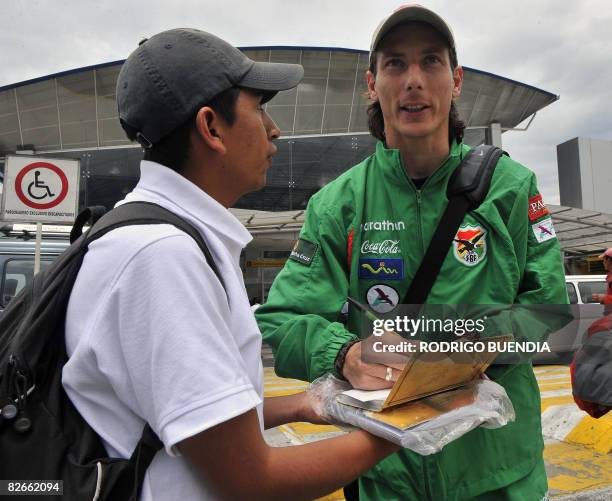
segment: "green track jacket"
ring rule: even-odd
[[[388,149],[379,141],[375,153],[321,189],[311,198],[299,242],[272,286],[267,302],[255,313],[265,341],[273,347],[277,375],[311,381],[334,370],[334,360],[341,346],[359,333],[359,322],[351,316],[346,327],[337,320],[348,295],[366,304],[374,286],[403,299],[447,204],[446,187],[450,176],[470,147],[453,142],[448,158],[418,191],[406,173],[398,150]],[[534,173],[504,155],[498,162],[487,198],[478,209],[467,214],[426,303],[435,304],[566,304],[567,297],[560,251],[550,216],[538,193]],[[479,428],[454,441],[437,454],[424,457],[405,449],[383,460],[362,477],[362,499],[468,499],[516,482],[543,466],[539,390],[530,364],[492,366],[486,373],[505,388],[516,410],[516,422],[495,431]],[[512,331],[516,338],[539,341],[549,332],[560,327],[565,322],[530,321],[523,313],[506,312],[489,325],[499,331]],[[458,241],[475,239],[470,250]]]

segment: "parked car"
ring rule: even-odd
[[[605,279],[607,275],[566,275],[566,283],[570,304],[582,304],[595,303],[592,299],[592,294],[606,294],[607,285]]]
[[[4,309],[13,297],[33,278],[34,272],[35,248],[35,239],[31,234],[25,233],[21,236],[0,236],[0,313]],[[40,269],[46,269],[53,261],[69,244],[68,235],[54,239],[44,238],[41,243],[41,254]]]
[[[591,324],[603,315],[603,306],[593,300],[592,295],[601,293],[605,294],[607,287],[605,275],[566,275],[566,284],[568,295],[574,320],[560,330],[550,335],[548,341],[551,353],[540,353],[534,356],[533,364],[548,364],[555,363],[566,364],[570,362],[576,350],[581,347],[587,335],[587,331]]]

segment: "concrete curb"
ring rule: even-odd
[[[587,492],[575,493],[567,495],[559,496],[554,496],[555,501],[599,501],[612,501],[612,488],[605,488],[601,489],[592,490]]]
[[[557,440],[580,445],[590,448],[602,455],[609,454],[612,450],[612,417],[611,412],[598,419],[592,418],[585,412],[577,408],[576,404],[554,405],[547,408],[542,414],[542,428],[544,439]]]

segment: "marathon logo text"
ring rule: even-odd
[[[361,224],[359,229],[363,232],[375,230],[376,231],[382,231],[391,230],[396,231],[405,230],[405,225],[403,221],[396,222],[387,220],[383,220],[381,221],[369,221]]]

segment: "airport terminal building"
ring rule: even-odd
[[[366,121],[367,100],[365,75],[368,65],[368,51],[350,49],[306,47],[258,47],[241,49],[251,58],[258,61],[297,63],[304,65],[305,77],[297,88],[280,93],[266,105],[266,110],[279,126],[283,136],[277,141],[278,151],[268,175],[266,188],[241,198],[232,210],[255,237],[244,254],[243,265],[249,296],[263,299],[274,277],[282,265],[297,236],[309,198],[323,186],[373,152],[376,140],[369,134]],[[79,206],[103,205],[109,208],[133,188],[138,179],[142,147],[127,140],[118,120],[115,93],[116,80],[123,60],[42,77],[0,88],[0,173],[7,154],[23,153],[60,158],[80,159]],[[502,133],[509,130],[526,130],[537,113],[560,97],[555,94],[493,74],[464,67],[464,83],[461,96],[457,101],[458,110],[467,127],[465,141],[472,145],[484,143],[502,146]]]

